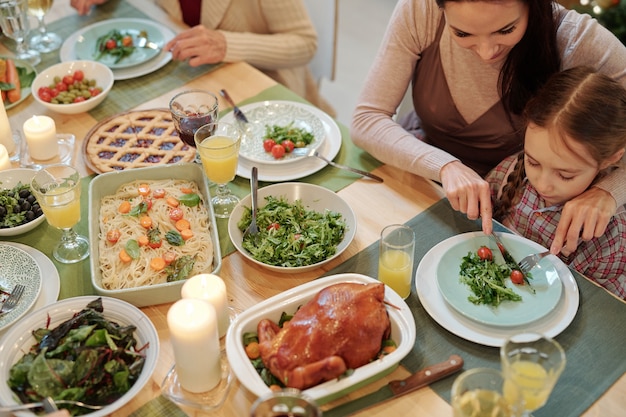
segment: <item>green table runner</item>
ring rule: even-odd
[[[556,337],[565,349],[567,360],[566,367],[546,405],[532,414],[537,417],[572,416],[580,415],[602,395],[626,370],[624,351],[626,344],[626,328],[622,325],[626,320],[626,305],[595,285],[579,274],[573,272],[580,291],[580,304],[576,317],[566,330]],[[443,361],[453,354],[459,354],[465,361],[464,369],[479,367],[500,368],[499,350],[467,341],[449,332],[432,319],[422,306],[414,290],[407,300],[416,322],[417,336],[414,348],[401,363],[409,371],[414,372],[426,366]],[[415,250],[416,268],[423,256],[436,244],[452,236],[466,232],[481,230],[479,223],[468,219],[451,208],[447,200],[442,200],[406,223],[416,232],[417,237]],[[354,272],[377,277],[378,246],[377,242],[326,274]],[[339,407],[324,413],[325,417],[343,416],[370,405],[371,400],[365,396],[352,407]],[[430,385],[438,394],[449,402],[453,376]],[[499,231],[508,231],[502,227],[498,227]]]

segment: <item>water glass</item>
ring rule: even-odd
[[[502,373],[498,370],[490,368],[475,368],[464,372],[455,379],[452,388],[452,404],[454,417],[516,417],[521,415],[522,409],[522,398],[518,387],[513,384],[507,384]]]
[[[411,289],[411,280],[413,272],[415,239],[415,235],[412,229],[406,226],[398,224],[386,226],[382,231],[379,244],[379,254],[378,279],[396,292],[404,299],[409,297]]]
[[[39,52],[29,49],[27,45],[26,38],[30,30],[28,18],[28,0],[0,0],[0,26],[4,35],[14,40],[17,45],[15,54],[15,58],[25,61],[33,65],[37,65],[41,60]]]
[[[252,405],[250,413],[250,417],[321,417],[322,413],[315,401],[305,395],[299,390],[291,388],[287,388],[279,391],[273,391],[257,399]]]
[[[194,136],[195,132],[202,126],[217,121],[218,117],[218,99],[213,93],[203,90],[187,90],[176,95],[170,100],[169,107],[177,131],[182,141],[195,148]]]

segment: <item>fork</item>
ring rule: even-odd
[[[524,273],[528,273],[533,267],[537,265],[541,259],[549,255],[550,255],[550,251],[544,251],[544,252],[532,254],[525,257],[519,262],[519,266]]]
[[[243,236],[243,240],[246,240],[247,237],[251,237],[256,241],[258,237],[259,231],[256,221],[258,198],[258,168],[255,166],[253,166],[251,172],[250,185],[251,183],[251,222],[244,232]]]
[[[79,401],[65,400],[56,400],[56,401],[49,397],[45,397],[41,402],[35,402],[31,403],[21,404],[6,406],[0,406],[0,412],[4,413],[30,409],[34,408],[43,407],[47,407],[48,410],[52,411],[58,405],[72,405],[93,410],[99,410],[103,408],[103,406],[97,405],[90,405]]]
[[[292,154],[300,156],[313,156],[318,158],[322,160],[328,164],[337,168],[344,169],[372,179],[378,182],[383,182],[384,180],[380,177],[374,174],[354,168],[339,164],[332,161],[328,159],[319,153],[316,149],[310,148],[295,148],[292,152]]]
[[[9,312],[13,310],[16,306],[22,295],[25,289],[25,285],[17,284],[13,289],[9,296],[5,301],[0,309],[0,314],[4,314]]]

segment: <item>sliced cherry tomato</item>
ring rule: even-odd
[[[280,228],[280,224],[275,222],[267,226],[266,230],[278,230]]]
[[[106,41],[105,47],[110,50],[113,49],[114,49],[117,47],[117,43],[114,39],[110,39]]]
[[[292,152],[295,146],[293,142],[290,140],[285,140],[281,142],[282,145],[285,149],[286,153],[288,153]]]
[[[283,157],[285,153],[285,149],[282,145],[278,144],[276,144],[271,148],[271,152],[275,159],[279,159]]]
[[[510,276],[512,282],[517,285],[522,285],[524,282],[524,277],[522,272],[518,270],[512,270]]]
[[[150,194],[150,188],[149,184],[145,183],[143,183],[139,185],[138,190],[139,194],[143,196],[148,196],[146,195]]]
[[[272,139],[265,139],[263,143],[264,150],[267,152],[271,152],[274,145],[276,145],[276,142]]]
[[[170,209],[169,214],[170,219],[175,222],[183,218],[184,214],[184,213],[183,209],[179,207],[175,207],[175,208]]]
[[[477,253],[478,257],[482,260],[492,260],[493,258],[493,254],[490,248],[489,248],[485,246],[481,246],[478,250]]]
[[[176,258],[176,253],[171,251],[166,251],[162,256],[162,257],[166,264],[167,265],[171,264]]]
[[[111,243],[115,243],[119,240],[121,236],[121,232],[117,229],[112,229],[107,232],[106,237],[107,241]]]
[[[156,198],[162,198],[164,197],[166,193],[164,189],[160,188],[159,189],[155,189],[153,192],[153,197]]]

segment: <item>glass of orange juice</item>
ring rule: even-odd
[[[558,342],[542,334],[531,332],[526,332],[512,336],[505,341],[500,350],[500,354],[503,374],[506,380],[511,381],[519,387],[524,401],[525,416],[529,416],[531,412],[542,407],[546,402],[552,390],[565,367],[566,361],[564,350]]]
[[[520,417],[522,412],[522,398],[518,387],[505,380],[501,371],[491,368],[474,368],[464,372],[456,378],[452,386],[451,397],[454,417]]]
[[[379,246],[379,256],[378,279],[396,292],[404,299],[408,298],[411,288],[411,280],[413,273],[415,239],[415,235],[412,229],[407,226],[397,224],[393,224],[385,227],[382,231]]]
[[[213,122],[201,126],[194,134],[195,143],[205,172],[208,179],[217,185],[217,191],[211,202],[216,216],[222,218],[228,218],[240,199],[231,192],[227,185],[236,175],[242,132],[236,125],[223,122]]]
[[[81,189],[80,176],[77,170],[67,164],[54,164],[46,167],[37,172],[32,179],[30,184],[32,191],[45,215],[48,224],[62,231],[62,236],[60,241],[53,250],[53,257],[61,263],[74,263],[85,259],[89,254],[89,243],[87,238],[76,233],[73,228],[79,221],[81,216],[80,209],[80,199]]]

